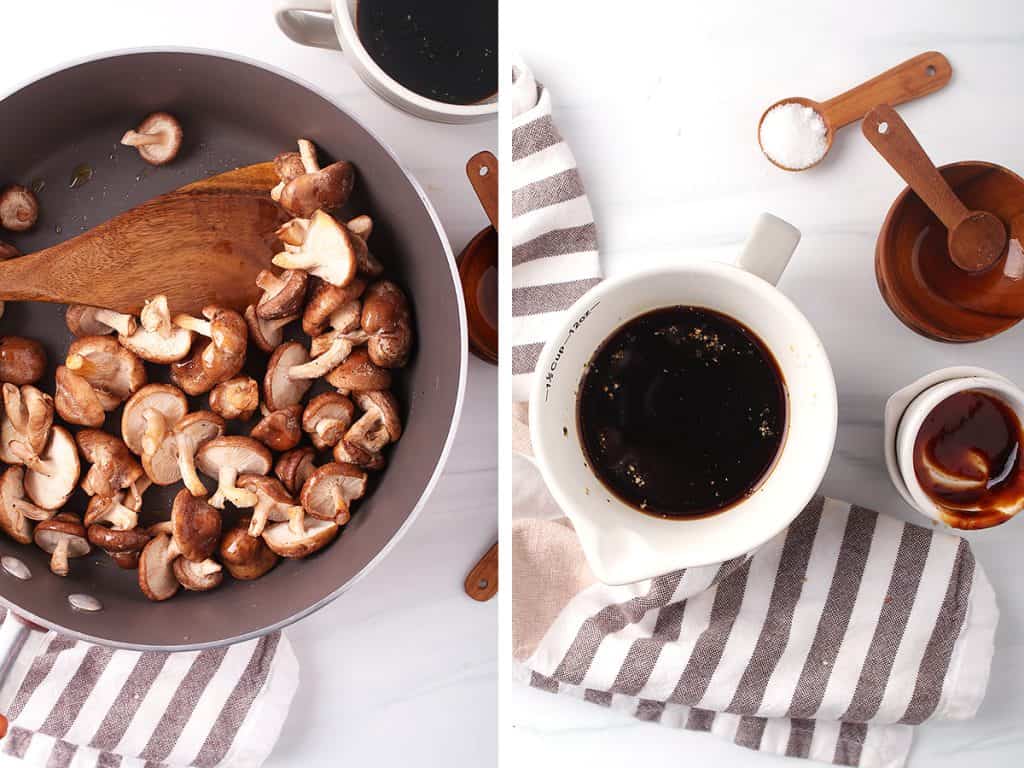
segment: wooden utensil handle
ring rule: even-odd
[[[483,602],[492,599],[498,590],[498,545],[496,542],[491,548],[469,573],[465,582],[465,590],[468,595],[475,600]]]
[[[936,168],[909,128],[892,107],[884,104],[875,107],[866,115],[862,124],[862,130],[866,138],[948,229],[953,229],[969,212]]]
[[[493,227],[498,231],[498,164],[494,155],[488,151],[482,151],[471,157],[466,166],[467,175]]]
[[[877,104],[887,104],[894,106],[936,91],[948,83],[952,74],[951,65],[943,54],[936,52],[927,52],[914,57],[852,89],[822,104],[824,115],[834,131],[861,118]]]

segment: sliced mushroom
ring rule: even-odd
[[[0,226],[8,230],[20,232],[25,231],[34,226],[38,218],[39,206],[36,196],[30,189],[20,185],[11,185],[0,191]]]
[[[163,165],[173,160],[179,152],[183,139],[183,132],[180,124],[176,118],[167,112],[154,112],[146,117],[134,130],[127,131],[120,140],[123,145],[135,147],[146,162],[155,166]]]
[[[274,320],[264,320],[257,315],[255,306],[250,305],[246,310],[245,317],[250,336],[259,349],[268,353],[272,353],[276,347],[280,345],[283,338],[283,329],[295,320],[297,316],[290,316]]]
[[[53,421],[54,403],[52,398],[32,385],[24,385],[20,388],[6,382],[2,387],[2,393],[4,410],[2,423],[0,423],[0,439],[3,443],[0,453],[0,460],[10,464],[20,463],[11,453],[10,444],[16,441],[22,442],[35,454],[42,452],[48,440]]]
[[[345,286],[335,286],[323,281],[318,281],[304,310],[302,323],[303,331],[311,337],[317,337],[324,332],[332,315],[342,307],[360,299],[366,287],[365,281],[357,277]]]
[[[122,530],[115,529],[102,524],[97,523],[87,526],[87,538],[90,544],[102,550],[112,557],[119,567],[127,569],[135,569],[138,564],[139,554],[151,537],[148,532],[141,528]]]
[[[340,530],[339,526],[332,522],[307,516],[301,531],[296,531],[290,522],[275,523],[264,530],[262,538],[268,547],[276,554],[286,558],[303,558],[322,549],[332,542]]]
[[[308,274],[301,270],[286,270],[279,276],[268,270],[262,270],[257,277],[257,285],[264,292],[256,306],[257,314],[263,320],[272,320],[297,316],[303,309],[305,299]]]
[[[304,270],[333,285],[343,286],[351,282],[356,276],[358,266],[357,251],[362,241],[352,234],[328,214],[318,209],[311,217],[308,231],[302,245],[292,250],[286,250],[274,256],[273,263],[283,269],[293,269]]]
[[[302,436],[302,421],[303,409],[301,404],[295,404],[286,408],[269,413],[251,429],[250,436],[258,440],[272,450],[280,452],[289,450],[297,446]]]
[[[12,383],[16,385],[33,384],[39,381],[45,372],[47,359],[45,351],[41,344],[36,340],[15,336],[2,336],[0,340],[0,382]]]
[[[85,429],[79,431],[76,437],[78,445],[87,462],[92,465],[82,482],[82,489],[90,496],[112,497],[120,491],[128,491],[132,500],[130,505],[137,510],[141,502],[141,495],[151,484],[144,475],[143,468],[124,442],[115,436],[96,429]]]
[[[243,474],[265,475],[270,471],[272,464],[272,457],[268,449],[259,442],[249,437],[233,436],[213,439],[201,446],[196,456],[196,465],[205,475],[218,479],[218,490],[210,500],[210,504],[219,509],[223,509],[226,500],[238,507],[254,507],[258,500],[253,492],[236,487],[236,479]]]
[[[128,333],[121,331],[119,337],[120,343],[142,359],[159,364],[167,364],[180,361],[187,357],[191,349],[193,338],[192,331],[175,326],[172,321],[166,296],[159,295],[147,301],[140,315],[141,326]]]
[[[129,531],[138,527],[138,511],[124,505],[125,495],[122,491],[111,497],[105,497],[96,495],[91,498],[87,507],[84,522],[87,527],[102,524],[108,525],[111,529],[119,531]]]
[[[358,446],[350,444],[343,438],[334,447],[332,454],[335,462],[352,464],[367,470],[378,471],[383,469],[386,465],[386,460],[382,452],[370,452]]]
[[[188,402],[181,390],[169,384],[150,384],[138,390],[125,405],[122,416],[121,431],[125,443],[132,452],[140,456],[146,454],[146,441],[150,441],[150,448],[155,448],[188,411]]]
[[[180,585],[173,572],[173,562],[179,556],[170,536],[164,532],[155,536],[143,548],[138,561],[138,577],[140,589],[152,601],[162,601],[174,596],[178,590]]]
[[[371,453],[378,452],[390,443],[397,442],[401,435],[402,431],[397,402],[391,393],[386,391],[358,392],[353,396],[359,408],[363,410],[363,415],[354,423],[345,436],[344,441]]]
[[[27,469],[24,486],[29,498],[39,507],[49,510],[55,510],[63,507],[78,482],[80,471],[78,452],[73,438],[64,427],[54,426],[51,431],[50,439],[43,453],[36,455],[22,442],[13,442],[12,449],[25,465]]]
[[[355,180],[355,170],[351,163],[344,161],[336,162],[321,169],[316,159],[316,150],[312,143],[304,139],[299,139],[300,159],[306,172],[285,182],[277,199],[283,207],[295,216],[308,216],[318,209],[332,209],[342,206],[350,197]],[[295,168],[293,160],[289,158],[287,168],[281,167],[287,173],[292,173]],[[279,177],[284,179],[279,170]]]
[[[390,371],[377,365],[371,360],[368,350],[361,346],[355,350],[326,376],[326,381],[342,393],[351,393],[390,389],[392,378]]]
[[[187,489],[182,489],[175,497],[172,508],[171,523],[174,546],[182,557],[196,562],[200,562],[210,557],[216,550],[221,536],[222,524],[221,514],[204,499],[193,496]]]
[[[137,330],[137,323],[135,318],[129,315],[106,309],[82,305],[72,305],[67,308],[65,318],[68,329],[77,337],[101,335],[108,335],[115,332],[122,334],[132,334]]]
[[[348,464],[330,463],[318,468],[304,484],[301,495],[302,508],[310,515],[321,520],[329,520],[344,526],[349,520],[351,502],[364,497],[367,483],[367,475],[357,467]]]
[[[356,409],[349,398],[336,392],[325,392],[311,399],[303,414],[302,421],[302,429],[309,434],[315,447],[320,450],[326,450],[336,445],[343,437],[353,422]]]
[[[24,486],[24,469],[19,466],[11,466],[0,477],[0,526],[6,534],[19,543],[26,544],[32,543],[32,520],[46,520],[53,516],[54,511],[41,509],[26,498]]]
[[[259,384],[252,378],[245,376],[241,376],[219,384],[210,392],[209,401],[211,410],[226,420],[240,419],[247,420],[253,415],[259,406]]]
[[[292,368],[308,362],[309,356],[303,345],[297,342],[286,342],[278,347],[269,360],[264,381],[264,405],[271,411],[281,410],[290,406],[300,403],[312,384],[312,380],[292,378],[290,374]]]
[[[369,286],[363,296],[362,327],[369,337],[367,348],[371,359],[376,365],[386,368],[399,368],[407,364],[413,341],[413,333],[408,302],[404,293],[394,282],[383,280]]]
[[[202,592],[212,590],[221,584],[223,580],[223,567],[214,560],[209,558],[200,562],[194,562],[182,557],[180,557],[173,561],[173,571],[177,580],[186,590]]]
[[[200,447],[210,441],[222,437],[226,427],[224,420],[216,414],[209,411],[200,411],[186,416],[178,422],[174,431],[176,452],[179,473],[187,489],[195,496],[206,496],[208,491],[199,478],[196,471],[195,456]]]
[[[291,450],[281,455],[276,464],[274,470],[275,474],[289,492],[294,495],[299,493],[304,483],[316,468],[315,464],[316,454],[314,450],[306,445]]]
[[[266,544],[262,538],[255,538],[247,534],[251,519],[243,515],[234,527],[225,532],[219,548],[220,559],[233,577],[240,580],[251,580],[259,578],[272,569],[280,559]]]
[[[106,413],[99,397],[87,380],[62,365],[57,368],[54,400],[56,409],[61,418],[72,424],[95,428],[101,427],[105,423]]]
[[[109,412],[115,409],[147,383],[147,375],[144,365],[135,354],[121,346],[116,339],[105,336],[87,336],[76,340],[69,347],[65,365],[69,370],[85,379],[95,391],[104,410]]]
[[[250,536],[257,537],[261,535],[268,522],[286,522],[297,516],[301,518],[304,514],[303,507],[297,504],[278,479],[262,476],[246,475],[239,478],[238,485],[254,493],[258,500],[254,507],[248,530]]]
[[[39,522],[36,526],[33,537],[36,545],[46,553],[51,554],[50,569],[55,575],[66,576],[69,572],[69,559],[81,557],[89,553],[91,548],[86,537],[86,531],[77,515],[70,513],[61,513],[50,519]]]
[[[202,313],[205,321],[186,315],[180,315],[174,318],[175,325],[209,338],[208,342],[193,350],[192,355],[187,359],[173,364],[171,370],[172,380],[189,395],[197,395],[207,393],[215,386],[236,376],[244,363],[247,344],[247,326],[243,317],[232,310],[211,305],[204,308]]]

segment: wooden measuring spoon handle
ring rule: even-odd
[[[936,52],[927,52],[914,57],[830,100],[821,104],[823,115],[833,131],[862,118],[870,109],[879,104],[897,105],[933,92],[945,86],[951,78],[952,70],[950,63],[943,54]]]
[[[467,176],[476,193],[487,216],[496,231],[498,227],[498,164],[494,155],[488,151],[482,151],[471,157],[466,166]]]
[[[880,104],[867,113],[862,124],[862,131],[867,139],[890,165],[907,183],[933,213],[951,230],[970,213],[944,179],[908,127],[892,107]]]
[[[492,599],[498,590],[498,545],[496,542],[491,548],[469,573],[465,582],[465,590],[468,595],[475,600],[483,602]]]

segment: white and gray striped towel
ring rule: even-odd
[[[913,726],[929,719],[961,719],[973,717],[986,691],[998,614],[993,590],[965,540],[819,496],[784,532],[749,556],[716,566],[684,570],[632,585],[614,587],[598,582],[588,569],[574,532],[566,520],[517,519],[512,542],[513,594],[513,647],[518,677],[538,689],[574,696],[667,726],[708,732],[754,750],[864,768],[900,768],[909,754]],[[536,493],[530,498],[531,514],[537,511]]]
[[[512,162],[511,166],[512,216],[508,230],[512,245],[512,344],[513,400],[528,400],[531,377],[554,318],[600,281],[601,274],[593,216],[571,151],[552,121],[550,90],[536,83],[526,65],[518,60],[513,68],[513,81],[510,98],[513,108]]]
[[[298,684],[298,663],[286,638],[279,632],[240,644],[194,652],[169,653],[116,650],[79,641],[53,632],[32,632],[15,660],[0,694],[0,709],[10,720],[9,732],[0,744],[4,762],[49,768],[156,768],[160,766],[195,766],[199,768],[258,768],[266,759],[278,738]],[[4,614],[4,623],[16,620]]]

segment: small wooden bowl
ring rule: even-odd
[[[1000,274],[973,276],[958,270],[950,259],[945,228],[938,219],[910,189],[906,187],[892,204],[881,229],[876,246],[875,268],[878,286],[888,306],[904,324],[923,336],[940,341],[962,343],[987,339],[1006,330],[1019,322],[1020,318],[985,314],[965,308],[949,299],[954,285],[958,291],[983,290]],[[986,162],[968,161],[941,166],[939,170],[961,200],[971,209],[991,211],[1007,225],[1024,210],[1024,179],[1006,168]],[[950,287],[939,291],[940,286]]]
[[[481,359],[493,364],[498,363],[498,236],[494,227],[487,227],[475,236],[465,248],[457,259],[467,312],[469,344],[472,352]]]

